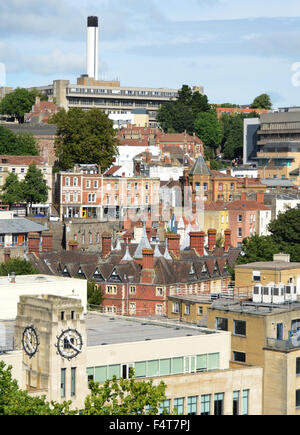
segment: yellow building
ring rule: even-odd
[[[286,254],[278,254],[274,256],[273,261],[267,262],[256,262],[243,265],[235,265],[235,283],[236,287],[252,287],[258,284],[264,285],[268,285],[269,283],[282,284],[286,285],[291,284],[297,286],[298,290],[297,293],[300,293],[300,263],[290,262],[290,257]]]
[[[194,296],[185,296],[168,296],[168,318],[173,320],[177,320],[182,322],[196,324],[206,326],[206,321],[207,311],[211,303],[210,295],[206,297]]]
[[[282,414],[287,415],[300,414],[300,343],[297,330],[300,325],[300,304],[296,302],[275,305],[250,302],[219,300],[212,303],[207,313],[207,327],[219,330],[230,331],[232,335],[231,348],[231,358],[234,366],[247,364],[253,366],[263,367],[264,371],[263,386],[263,414]]]
[[[206,201],[204,204],[204,209],[203,230],[206,234],[211,227],[217,230],[217,237],[223,240],[225,231],[228,229],[229,217],[228,210],[223,202],[218,202]]]

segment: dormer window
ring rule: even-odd
[[[219,269],[217,263],[215,263],[214,270],[213,269],[213,274],[219,274]]]
[[[96,282],[104,282],[104,279],[102,275],[97,268],[93,276],[93,277]]]
[[[203,275],[207,275],[208,271],[206,265],[204,264],[202,268],[201,274]]]
[[[192,274],[190,275],[195,274],[195,271],[193,263],[191,266],[190,272],[188,273]]]

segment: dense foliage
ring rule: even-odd
[[[23,181],[19,181],[18,177],[15,173],[10,173],[7,177],[4,184],[1,188],[1,192],[0,199],[3,204],[11,205],[17,203],[25,203],[29,204],[38,203],[43,203],[47,202],[49,188],[46,181],[43,176],[42,171],[33,164],[28,166],[28,170]]]
[[[31,275],[38,274],[38,271],[33,267],[31,263],[25,259],[17,257],[16,258],[12,258],[7,261],[5,262],[7,263],[0,263],[0,276],[6,276],[12,274],[13,272],[17,275]]]
[[[12,92],[8,94],[1,100],[0,105],[0,114],[7,115],[15,117],[19,123],[24,123],[24,114],[30,112],[35,102],[36,96],[40,96],[42,100],[47,98],[43,95],[40,95],[36,89],[29,91],[23,88],[17,88]]]
[[[182,133],[185,131],[191,135],[195,133],[203,142],[205,147],[205,157],[215,169],[220,169],[215,160],[216,154],[222,154],[224,159],[229,160],[236,158],[242,157],[243,151],[243,124],[245,118],[260,117],[255,111],[249,114],[238,113],[224,114],[218,118],[214,105],[208,103],[208,96],[200,94],[197,90],[194,92],[189,86],[183,85],[176,100],[168,102],[162,105],[158,112],[157,119],[162,129],[167,133]],[[252,104],[251,108],[263,108],[272,105],[270,98],[266,93],[257,97]],[[238,108],[236,104],[226,103],[221,107]]]
[[[256,235],[243,241],[242,252],[244,253],[238,259],[238,264],[244,264],[259,261],[273,261],[273,254],[282,252],[288,254],[290,254],[292,262],[300,262],[300,206],[294,208],[288,208],[285,213],[280,213],[276,219],[271,222],[269,226],[270,236],[260,236]]]
[[[87,300],[92,309],[96,309],[102,305],[104,296],[103,292],[98,286],[94,280],[88,280],[87,283]]]
[[[32,397],[25,391],[20,389],[17,381],[12,378],[11,366],[6,367],[5,363],[0,360],[0,415],[60,415],[62,414],[67,415],[74,414],[74,411],[70,411],[70,403],[65,402],[62,404],[55,403],[53,402],[49,403],[46,401],[44,396],[40,397]]]
[[[165,390],[166,386],[162,381],[158,386],[154,386],[152,381],[137,381],[131,371],[129,379],[125,379],[106,381],[101,387],[98,383],[92,382],[89,383],[90,394],[86,397],[84,409],[80,411],[82,415],[157,415],[160,410],[160,404],[165,398]],[[71,410],[72,401],[60,404],[53,401],[50,403],[46,401],[45,396],[37,397],[32,397],[25,391],[20,389],[16,380],[12,379],[11,366],[6,367],[5,363],[0,360],[0,415],[71,415],[78,414],[78,410],[75,409]]]
[[[82,413],[84,415],[156,415],[159,413],[160,403],[166,399],[165,394],[166,385],[162,382],[157,386],[153,386],[153,381],[137,381],[131,371],[129,379],[121,379],[118,382],[115,377],[112,381],[107,381],[101,386],[97,383],[91,381],[89,386],[91,393],[87,397],[85,401],[85,408]]]
[[[211,111],[211,106],[209,105],[207,96],[197,91],[192,93],[192,89],[187,85],[183,85],[180,91],[177,100],[168,102],[162,105],[158,112],[157,120],[163,130],[167,133],[182,133],[185,131],[191,135],[195,132],[195,121],[199,113]]]
[[[15,133],[8,128],[4,126],[0,126],[0,155],[20,155],[24,156],[29,155],[37,155],[39,154],[36,141],[33,135],[29,133]]]
[[[113,125],[113,121],[100,109],[94,108],[86,112],[79,108],[72,108],[68,111],[62,110],[49,119],[49,123],[57,124],[57,134],[55,142],[56,154],[59,160],[60,168],[64,170],[71,169],[76,164],[96,164],[100,165],[103,171],[110,167],[114,160],[117,154],[117,145],[116,134]]]
[[[272,108],[272,104],[271,99],[269,95],[264,93],[256,97],[250,107],[256,109],[260,109],[271,110]]]

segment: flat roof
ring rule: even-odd
[[[295,262],[275,261],[271,261],[267,262],[257,262],[249,263],[242,265],[235,265],[235,268],[244,269],[253,269],[274,270],[281,269],[279,270],[284,270],[300,268],[300,262]]]
[[[154,340],[170,339],[179,337],[204,335],[217,333],[220,331],[211,330],[195,326],[183,325],[167,320],[155,320],[147,318],[139,318],[116,316],[109,316],[98,313],[93,313],[89,312],[86,316],[87,346],[109,345],[113,344],[135,342],[140,342]]]
[[[109,316],[104,314],[92,312],[88,312],[85,316],[87,339],[87,347],[96,346],[149,341],[154,340],[172,339],[182,337],[225,333],[222,331],[212,330],[202,327],[198,327],[194,325],[180,324],[174,321],[167,320],[157,320],[146,318],[131,318],[119,316]],[[2,350],[13,351],[13,338],[14,334],[15,320],[7,321],[0,321],[0,355]]]
[[[40,283],[40,284],[53,282],[52,283],[65,281],[69,280],[69,281],[73,280],[80,281],[78,280],[83,281],[79,278],[65,277],[54,275],[49,275],[37,274],[35,275],[16,275],[15,279],[15,283],[18,284],[22,284],[26,285],[36,283]],[[9,283],[9,278],[6,276],[0,276],[0,286],[7,286]]]

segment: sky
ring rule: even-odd
[[[211,103],[220,103],[250,104],[259,94],[268,93],[271,97],[274,108],[286,106],[300,105],[300,0],[205,0],[11,0],[0,2],[0,86],[25,87],[48,85],[56,79],[66,79],[75,84],[77,77],[86,72],[86,29],[87,15],[99,16],[99,78],[106,80],[119,79],[122,86],[181,88],[184,83],[190,86],[202,86]]]

